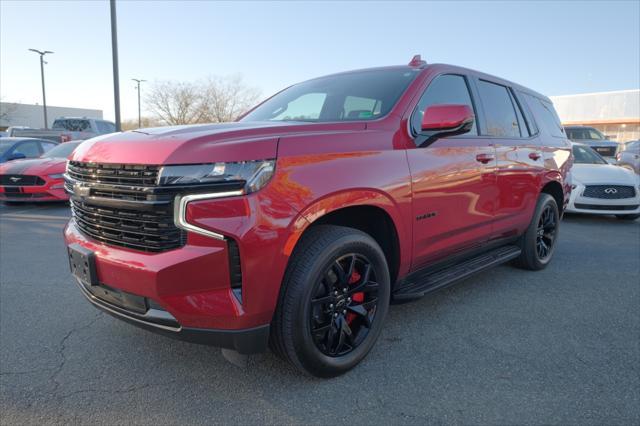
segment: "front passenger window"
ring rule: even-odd
[[[422,96],[415,111],[412,116],[411,124],[414,135],[420,133],[422,120],[425,110],[430,106],[440,104],[458,104],[467,105],[475,112],[473,104],[466,81],[465,77],[458,75],[449,74],[436,77],[429,85]],[[473,126],[468,135],[478,135],[475,120]]]

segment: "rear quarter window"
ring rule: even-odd
[[[566,136],[560,120],[553,106],[550,102],[538,98],[529,94],[524,94],[523,97],[529,108],[532,111],[537,123],[541,124],[548,132],[552,137],[565,138]]]

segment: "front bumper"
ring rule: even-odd
[[[572,190],[570,199],[565,212],[574,213],[594,214],[605,215],[640,214],[640,197],[638,189],[635,196],[636,197],[619,199],[606,199],[586,197],[582,195],[586,187],[581,184],[577,184],[575,188]]]
[[[0,200],[14,202],[30,202],[53,201],[65,201],[69,199],[69,195],[64,191],[64,179],[50,179],[44,176],[45,185],[23,186],[0,186]]]
[[[78,280],[77,284],[86,299],[97,308],[106,313],[124,321],[147,330],[172,338],[194,343],[210,345],[234,350],[242,354],[251,354],[263,352],[267,349],[269,334],[269,324],[252,328],[239,330],[209,329],[186,327],[180,326],[172,315],[162,309],[149,309],[143,314],[138,314],[96,296],[94,292],[84,284]]]

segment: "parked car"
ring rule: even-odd
[[[74,117],[63,117],[55,119],[51,129],[17,129],[13,131],[13,136],[32,137],[51,140],[57,142],[66,142],[72,140],[85,140],[96,136],[115,132],[116,128],[114,123],[105,120],[85,117],[80,118]]]
[[[584,144],[589,146],[610,162],[615,162],[615,155],[618,148],[618,143],[609,140],[609,137],[602,134],[599,130],[592,127],[582,126],[565,126],[564,128],[568,138],[572,141]]]
[[[635,173],[640,174],[640,140],[636,140],[621,144],[616,155],[616,164],[625,167],[632,169]]]
[[[566,179],[573,155],[550,99],[527,88],[483,73],[448,65],[427,65],[417,57],[408,65],[354,71],[315,79],[289,87],[262,103],[234,123],[145,129],[88,140],[75,151],[67,166],[66,183],[71,192],[73,217],[64,230],[72,270],[82,294],[97,307],[122,320],[176,338],[215,345],[247,354],[270,348],[300,370],[323,378],[342,374],[360,362],[372,348],[382,328],[390,301],[415,299],[485,269],[512,260],[527,270],[545,269],[553,255],[561,217],[571,188]]]
[[[20,137],[7,137],[0,139],[0,163],[15,160],[27,158],[36,158],[40,156],[45,152],[56,146],[58,144],[49,140]]]
[[[60,201],[68,200],[69,196],[64,187],[64,174],[67,160],[73,151],[82,141],[72,141],[63,144],[59,144],[38,158],[17,160],[0,164],[0,200],[7,202]]]
[[[32,128],[27,126],[11,126],[6,129],[7,134],[6,136],[12,137],[17,135],[13,134],[17,131],[24,130],[36,130]]]
[[[601,156],[587,145],[581,144],[573,144],[574,164],[571,170],[573,189],[566,211],[573,213],[586,213],[591,214],[614,215],[620,219],[629,220],[634,220],[640,217],[640,177],[631,170],[615,165],[611,165]]]

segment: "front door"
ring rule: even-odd
[[[445,257],[478,247],[489,240],[492,230],[492,224],[497,194],[496,177],[496,154],[491,139],[478,136],[477,124],[468,134],[439,139],[427,147],[407,150],[409,166],[412,175],[414,259],[412,269],[418,269]],[[467,77],[461,75],[445,74],[437,77],[429,84],[411,118],[411,127],[414,134],[419,133],[423,112],[428,106],[438,104],[465,104],[476,110],[469,89]]]

